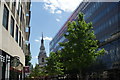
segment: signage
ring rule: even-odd
[[[5,62],[5,57],[1,55],[0,56],[0,60],[1,62]]]
[[[24,70],[25,73],[29,73],[30,72],[29,67],[30,66],[26,66],[25,65]]]
[[[14,56],[14,57],[11,61],[12,68],[13,67],[18,67],[20,63],[19,57],[18,56]]]

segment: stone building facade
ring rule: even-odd
[[[23,72],[24,74],[23,68],[25,65],[25,55],[29,55],[30,51],[29,37],[30,35],[30,25],[29,27],[30,19],[30,4],[31,4],[30,0],[26,0],[26,2],[22,2],[22,0],[0,0],[0,80],[10,80],[14,78],[14,80],[21,80],[25,77],[24,76]]]

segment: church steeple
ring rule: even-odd
[[[42,37],[41,42],[40,51],[38,57],[38,62],[40,66],[45,66],[46,62],[46,59],[47,57],[44,45],[44,39],[43,34],[42,32]]]
[[[40,51],[44,51],[45,53],[44,41],[43,37],[43,33],[42,32],[42,37],[41,42]]]
[[[43,31],[42,34],[41,44],[44,44],[43,35]]]

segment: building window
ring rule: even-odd
[[[3,20],[3,25],[8,31],[8,21],[9,15],[9,11],[5,5],[4,6]]]
[[[18,41],[18,26],[16,26],[16,39],[15,39],[17,43]]]
[[[17,13],[19,16],[20,6],[20,2],[18,2],[18,6]]]
[[[19,17],[21,17],[21,6],[19,6],[19,10],[20,8],[19,13]]]
[[[21,48],[21,32],[19,32],[19,45]]]
[[[22,7],[21,5],[20,16],[20,21],[22,21]]]
[[[42,62],[44,62],[44,58],[42,58]]]
[[[12,2],[12,12],[15,17],[15,10],[16,4],[15,0]]]
[[[10,33],[13,38],[14,36],[14,20],[12,16],[11,19],[11,24]]]
[[[12,5],[13,6],[15,7],[16,5],[16,0],[13,0]]]
[[[23,45],[24,41],[23,40],[23,36],[22,39],[22,48],[23,50]]]

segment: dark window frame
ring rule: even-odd
[[[4,5],[3,14],[3,23],[2,21],[3,26],[7,29],[5,30],[8,30],[8,26],[9,16],[9,11],[7,7],[5,6],[7,5]]]
[[[42,62],[44,62],[44,58],[42,58]]]
[[[18,26],[16,24],[16,35],[15,39],[18,44]]]
[[[21,32],[19,30],[19,45],[21,48]]]
[[[22,21],[23,14],[22,10],[22,6],[21,4],[21,8],[20,17],[20,21]]]
[[[20,2],[18,2],[18,8],[17,13],[19,16],[20,12],[19,14],[20,10]]]
[[[22,43],[21,44],[23,50],[24,43],[23,36],[22,39]]]
[[[11,36],[14,37],[14,22],[15,24],[14,19],[11,15],[11,20],[10,31]]]

